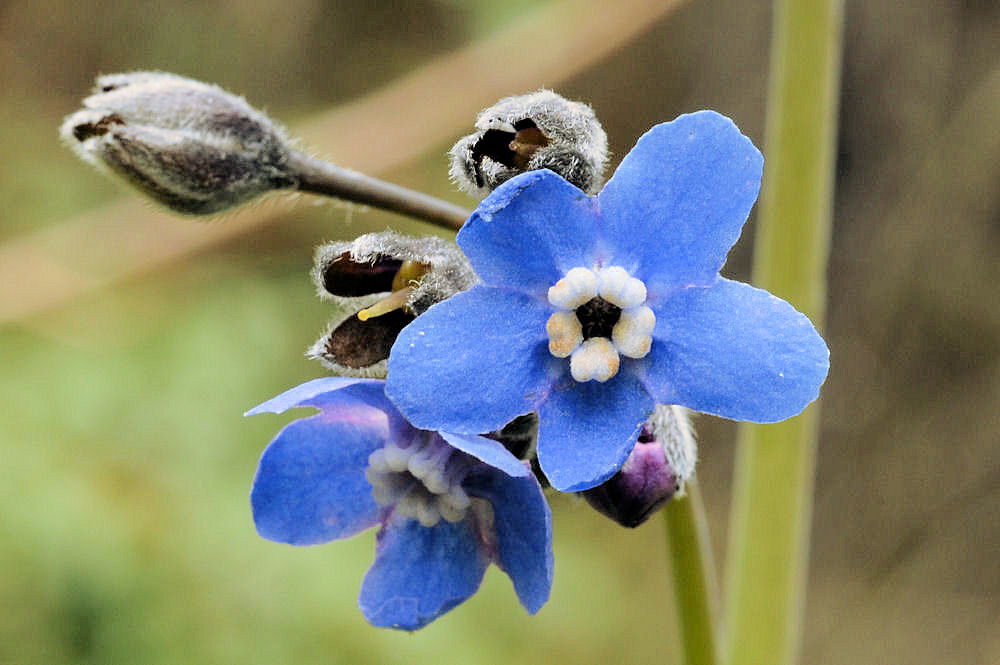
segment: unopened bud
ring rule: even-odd
[[[162,72],[135,72],[98,77],[93,95],[83,101],[85,108],[66,118],[61,129],[62,139],[85,161],[117,175],[155,201],[175,211],[188,214],[209,214],[225,210],[272,190],[293,187],[296,183],[287,170],[289,152],[283,130],[241,98],[213,85]]]
[[[352,242],[331,242],[317,249],[312,275],[320,297],[341,304],[346,312],[332,321],[327,330],[307,352],[307,356],[318,360],[326,367],[341,375],[384,378],[390,349],[401,329],[432,305],[472,286],[477,280],[469,262],[455,244],[436,237],[415,238],[388,231],[363,235]]]
[[[570,101],[549,90],[540,90],[529,94],[504,98],[478,115],[475,125],[478,131],[459,140],[450,151],[451,160],[450,175],[459,188],[481,198],[512,177],[526,171],[549,168],[585,192],[593,194],[600,189],[604,167],[607,160],[607,137],[591,108],[583,103]]]
[[[641,431],[638,442],[621,469],[605,483],[581,493],[592,507],[622,525],[631,528],[637,527],[668,500],[683,491],[685,482],[692,476],[697,454],[695,443],[685,408],[669,405],[659,405]]]

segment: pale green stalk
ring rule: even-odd
[[[717,583],[703,504],[697,484],[692,480],[687,483],[687,496],[669,500],[663,510],[667,534],[667,541],[673,576],[673,586],[684,661],[684,665],[715,665],[720,662],[717,628]]]
[[[824,318],[825,277],[831,222],[837,102],[843,9],[841,0],[779,0],[775,3],[765,149],[765,168],[756,239],[753,283],[789,301],[820,327]],[[799,417],[771,426],[741,426],[736,464],[726,584],[726,656],[728,665],[786,665],[796,661],[800,651],[817,433],[817,405],[813,405]]]

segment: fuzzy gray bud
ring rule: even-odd
[[[638,442],[620,470],[605,483],[581,493],[590,505],[603,514],[624,526],[633,528],[643,523],[656,510],[672,497],[683,492],[685,482],[693,475],[697,454],[696,445],[686,409],[672,405],[659,405],[641,431]]]
[[[549,90],[540,90],[529,94],[504,98],[478,115],[475,125],[478,131],[459,140],[450,151],[451,164],[450,175],[459,188],[481,198],[512,177],[526,171],[548,168],[587,193],[594,194],[600,189],[607,156],[607,137],[591,108],[583,103],[570,101]]]
[[[85,108],[67,117],[61,128],[61,137],[83,160],[117,175],[155,201],[175,211],[187,214],[210,214],[225,210],[271,190],[293,187],[297,183],[287,172],[289,152],[283,130],[241,98],[213,85],[162,72],[135,72],[98,77],[93,94],[83,101]]]
[[[400,330],[432,305],[472,286],[477,279],[467,259],[455,244],[436,237],[415,238],[387,231],[363,235],[351,242],[331,242],[317,248],[312,275],[320,297],[342,305],[347,311],[332,321],[327,330],[307,352],[307,356],[318,360],[326,367],[341,375],[384,378],[390,349]]]

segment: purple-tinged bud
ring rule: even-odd
[[[581,494],[594,509],[626,527],[634,528],[646,521],[650,515],[676,494],[683,492],[685,483],[692,475],[697,452],[686,410],[681,407],[661,404],[643,427],[636,445],[620,470],[606,482]]]
[[[210,214],[226,210],[272,190],[294,187],[297,180],[288,173],[289,147],[283,130],[241,98],[213,85],[163,72],[136,72],[98,77],[93,94],[82,102],[86,108],[67,117],[61,128],[62,139],[83,159],[103,171],[113,173],[155,201],[175,211],[187,214]]]
[[[305,354],[340,375],[380,378],[385,376],[389,352],[399,332],[417,316],[434,304],[472,286],[477,280],[469,262],[455,244],[436,237],[415,238],[389,231],[363,235],[351,242],[332,242],[317,248],[312,274],[319,296],[342,306],[343,312],[332,321],[327,330]]]
[[[478,131],[459,140],[450,151],[451,160],[450,175],[459,188],[479,198],[484,197],[505,181],[525,171],[549,168],[587,193],[594,194],[600,189],[604,167],[607,160],[607,137],[591,108],[583,103],[570,101],[549,90],[540,90],[529,94],[504,98],[478,115],[475,125]]]

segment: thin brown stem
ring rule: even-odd
[[[288,167],[298,181],[298,190],[332,197],[398,213],[453,230],[459,230],[471,212],[466,209],[438,198],[356,172],[297,152],[292,154]]]

